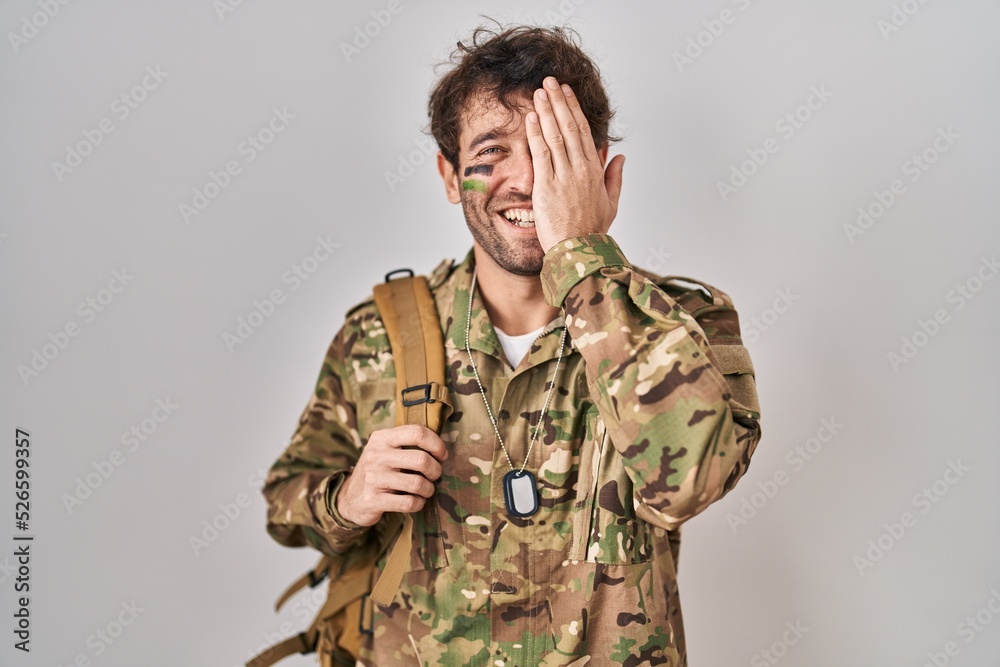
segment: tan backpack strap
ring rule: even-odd
[[[755,383],[755,371],[748,350],[742,345],[713,345],[711,349],[719,363],[719,370],[725,375],[731,389],[733,399],[750,412],[752,416],[759,417],[760,410]]]
[[[246,667],[268,667],[285,658],[296,653],[308,654],[314,651],[318,634],[311,627],[310,630],[291,637],[271,646],[270,648],[259,654],[245,664]]]
[[[326,578],[331,561],[329,556],[324,555],[319,561],[316,566],[290,585],[282,594],[277,601],[275,607],[277,613],[285,603],[300,590],[307,586],[311,587],[315,587]]]
[[[246,667],[269,667],[286,657],[295,653],[309,654],[315,651],[321,626],[324,621],[359,598],[365,597],[371,586],[371,578],[376,571],[373,565],[385,552],[388,544],[378,549],[370,559],[360,559],[352,564],[341,561],[339,565],[340,572],[325,571],[330,575],[330,585],[327,598],[307,630],[273,645],[245,663]],[[371,627],[371,606],[363,601],[356,615],[348,614],[347,623],[357,623],[362,631],[364,627]],[[327,568],[334,566],[334,560],[325,555],[311,572],[316,574],[324,563]],[[308,582],[308,574],[298,580]]]
[[[413,276],[409,269],[401,269],[409,272],[411,276],[390,280],[391,272],[386,276],[387,282],[375,286],[373,291],[375,302],[389,338],[396,370],[397,395],[396,425],[421,424],[439,433],[445,407],[451,408],[444,375],[444,345],[438,313],[425,276]]]
[[[399,588],[410,559],[413,535],[412,533],[413,525],[412,515],[404,512],[402,529],[395,541],[386,561],[382,574],[375,583],[370,594],[371,599],[380,605],[387,606],[391,604]]]
[[[435,303],[425,276],[416,276],[408,269],[403,269],[411,274],[407,277],[391,280],[392,271],[386,275],[386,282],[375,286],[373,291],[376,304],[390,341],[396,370],[397,394],[396,425],[421,424],[439,433],[442,425],[444,406],[451,408],[444,376],[444,343]],[[384,606],[391,604],[397,592],[410,561],[413,537],[413,521],[411,513],[403,513],[403,526],[388,556],[384,570],[369,595],[373,601]]]
[[[436,307],[425,276],[416,276],[408,269],[410,276],[390,281],[391,273],[386,275],[386,282],[374,288],[375,300],[387,332],[396,366],[396,425],[418,423],[439,433],[444,420],[453,410],[445,380],[443,339]],[[386,606],[392,603],[409,563],[413,539],[413,517],[408,512],[387,517],[402,524],[395,540],[390,539],[378,549],[374,559],[362,559],[367,566],[355,567],[340,563],[339,572],[329,572],[335,561],[325,555],[315,567],[286,589],[277,602],[276,609],[280,609],[292,596],[306,586],[315,586],[329,574],[331,583],[325,603],[307,630],[274,645],[246,663],[246,667],[269,667],[284,658],[295,653],[307,654],[315,651],[322,623],[345,608],[349,613],[346,621],[365,633],[372,633],[373,601]],[[372,580],[379,572],[373,565],[390,548],[384,569],[373,586]],[[360,598],[361,602],[356,611],[352,604]]]
[[[326,601],[307,630],[273,645],[246,663],[246,667],[268,667],[290,655],[297,653],[307,654],[315,652],[321,624],[327,619],[366,593],[370,585],[369,568],[356,568],[344,573],[337,581],[337,586],[330,589]],[[349,619],[348,622],[358,622],[357,618]]]
[[[317,614],[310,630],[317,628],[323,621],[339,611],[360,597],[367,593],[370,585],[370,568],[357,568],[343,574],[336,587],[331,587],[326,600]]]

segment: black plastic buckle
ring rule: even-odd
[[[300,649],[300,653],[306,655],[315,652],[318,642],[318,634],[315,636],[314,640],[310,645],[308,634],[304,632],[299,634],[298,637],[302,645],[302,649]]]
[[[373,627],[367,628],[364,627],[364,621],[366,617],[373,618],[373,615],[371,606],[373,603],[370,599],[369,594],[365,593],[361,599],[361,609],[359,615],[358,628],[360,633],[368,635],[373,635]]]
[[[430,383],[406,387],[401,393],[403,406],[409,406],[416,405],[427,402],[435,402],[435,399],[431,398]],[[422,388],[424,395],[418,399],[408,399],[405,397],[407,392],[421,390]]]
[[[309,572],[308,579],[308,584],[310,588],[314,588],[326,579],[328,573],[327,570],[321,570],[318,575],[315,570]]]
[[[409,274],[409,277],[413,277],[414,273],[412,269],[406,268],[402,268],[391,271],[385,275],[385,281],[386,283],[390,282],[390,276],[397,273],[406,272]]]

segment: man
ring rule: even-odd
[[[352,308],[330,347],[311,400],[285,453],[274,463],[265,487],[269,533],[285,546],[309,546],[338,559],[368,539],[381,539],[387,513],[413,513],[414,533],[411,562],[392,605],[375,607],[372,635],[365,636],[360,659],[362,665],[686,665],[686,654],[676,576],[680,526],[728,492],[745,472],[761,434],[752,369],[729,297],[712,286],[668,280],[632,265],[608,232],[618,208],[624,156],[607,161],[610,112],[597,68],[564,31],[519,26],[496,33],[480,29],[454,53],[453,68],[436,86],[430,101],[431,129],[439,144],[438,165],[449,201],[461,204],[474,244],[460,264],[446,259],[428,277],[442,325],[451,406],[440,435],[420,425],[395,426],[395,366],[383,325],[371,298]]]

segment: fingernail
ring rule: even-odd
[[[554,77],[548,77],[545,81],[545,85],[552,89],[557,89],[559,85],[557,81]]]
[[[547,100],[548,99],[547,92],[543,89],[538,89],[538,94],[539,98],[543,100]]]
[[[564,83],[561,87],[562,91],[565,96],[570,96],[572,95],[572,91],[569,85],[565,84]]]
[[[530,112],[527,117],[528,121],[532,123],[538,123],[538,119],[537,114],[533,113],[535,112]]]

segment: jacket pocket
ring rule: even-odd
[[[578,497],[585,492],[585,496],[577,502],[573,545],[569,559],[611,565],[647,563],[653,556],[651,526],[636,516],[633,483],[625,468],[623,460],[612,443],[603,420],[593,408],[594,415],[588,415],[585,438],[581,451]]]
[[[447,565],[446,549],[440,521],[437,494],[428,499],[422,510],[413,514],[413,537],[409,565],[406,571],[420,571],[440,568]],[[360,437],[366,442],[374,431],[395,427],[396,399],[396,377],[387,377],[358,383],[357,418]],[[384,565],[385,555],[380,561],[380,567]]]
[[[601,458],[595,501],[594,519],[588,541],[587,561],[605,564],[636,564],[648,562],[653,556],[651,525],[636,517],[633,483],[626,471],[623,460],[605,432],[604,454]]]
[[[436,493],[434,497],[428,499],[421,511],[413,514],[413,541],[409,566],[406,572],[413,572],[438,569],[447,566],[447,559],[444,535],[441,530],[440,511]]]

